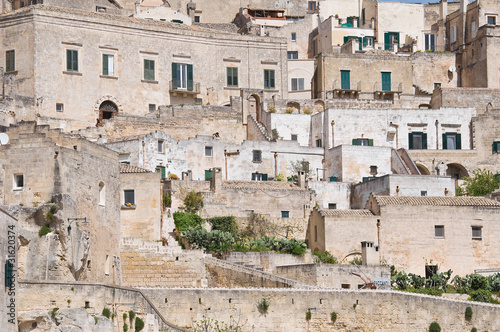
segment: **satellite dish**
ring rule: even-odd
[[[4,145],[8,144],[9,140],[9,138],[7,134],[5,133],[0,133],[0,145]]]
[[[453,65],[452,64],[449,68],[450,73],[451,72],[455,72],[456,71],[456,67]]]

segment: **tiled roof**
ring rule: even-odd
[[[129,164],[120,163],[120,173],[152,173],[149,170],[135,166],[127,165]]]
[[[349,210],[327,209],[322,209],[324,210],[319,210],[320,215],[325,217],[350,217],[348,216],[355,217],[372,217],[375,215],[369,210],[365,210],[361,209],[357,210]]]
[[[477,206],[496,207],[500,207],[500,202],[482,197],[468,197],[464,196],[454,197],[425,196],[401,196],[399,197],[389,196],[373,195],[379,206],[388,205],[396,205],[419,206],[425,205],[428,206]]]
[[[271,181],[224,181],[222,185],[224,189],[225,188],[236,189],[249,189],[272,190],[305,190],[307,189],[302,189],[296,185],[291,182]]]

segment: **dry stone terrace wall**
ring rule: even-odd
[[[350,331],[426,331],[432,321],[438,321],[444,331],[469,331],[474,325],[479,331],[495,331],[500,329],[500,322],[497,318],[500,313],[500,306],[464,301],[451,300],[437,297],[392,291],[354,291],[317,289],[313,290],[297,289],[255,289],[235,288],[231,289],[141,288],[142,292],[176,325],[184,327],[191,326],[192,320],[201,320],[203,315],[228,323],[231,315],[246,323],[246,327],[254,326],[256,331]],[[256,304],[264,298],[270,301],[270,305],[267,314],[260,313]],[[471,323],[465,322],[464,315],[466,306],[472,307],[473,317]],[[313,308],[310,329],[304,315],[309,308]],[[333,325],[330,320],[330,312],[336,312],[339,317]]]

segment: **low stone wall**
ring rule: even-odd
[[[266,272],[273,273],[276,269],[276,267],[281,266],[308,264],[312,263],[312,257],[310,251],[303,255],[282,254],[278,254],[272,251],[267,251],[263,252],[230,252],[223,256],[223,259],[229,262],[253,268],[260,269]]]
[[[281,277],[254,269],[227,262],[225,261],[209,257],[205,257],[205,262],[207,273],[209,287],[244,287],[267,288],[303,288],[308,286],[293,280]]]
[[[307,284],[321,287],[330,288],[358,289],[365,285],[365,280],[371,280],[378,278],[390,279],[390,268],[385,266],[359,266],[348,264],[306,264],[308,265],[284,266],[277,266],[275,273],[278,275],[298,281]]]
[[[141,285],[151,287],[173,287],[177,286],[190,287],[200,287],[205,279],[204,257],[201,250],[186,250],[172,249],[169,247],[164,247],[158,242],[145,242],[143,246],[131,245],[123,245],[121,253],[122,283],[125,286],[134,286]]]
[[[101,284],[90,284],[77,282],[69,283],[28,281],[19,281],[18,310],[24,312],[24,317],[37,318],[26,313],[36,311],[49,313],[53,308],[84,308],[89,316],[100,316],[104,307],[111,310],[116,316],[112,321],[116,332],[123,331],[123,314],[132,310],[145,321],[145,327],[144,332],[161,331],[181,331],[173,324],[168,322],[169,317],[162,315],[155,306],[140,290]]]
[[[268,332],[291,331],[297,332],[306,331],[372,331],[376,332],[395,331],[427,331],[431,322],[435,321],[439,323],[443,331],[470,331],[474,326],[480,331],[498,331],[500,327],[500,306],[467,301],[454,300],[424,295],[393,291],[302,289],[247,289],[243,288],[227,289],[200,289],[172,288],[168,289],[148,288],[140,288],[165,315],[179,326],[190,327],[193,320],[203,320],[203,316],[225,322],[229,322],[231,317],[245,324],[244,329],[254,326],[254,331]],[[260,312],[257,305],[263,298],[271,302],[267,313]],[[472,308],[473,316],[470,322],[465,320],[464,315],[467,305]],[[305,320],[306,312],[310,309],[313,317],[309,323]],[[332,323],[329,316],[333,312],[337,312],[337,321]]]

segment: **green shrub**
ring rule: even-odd
[[[144,322],[141,318],[137,317],[136,316],[135,323],[135,332],[137,332],[141,331],[144,327]]]
[[[94,316],[95,325],[97,325],[98,321],[98,317]]]
[[[257,304],[257,306],[260,312],[265,313],[267,313],[268,310],[270,305],[270,302],[264,298],[262,298]]]
[[[132,325],[132,321],[133,322],[136,315],[135,315],[134,311],[130,310],[129,313],[129,317],[130,325]]]
[[[309,310],[307,311],[306,312],[306,321],[310,321],[312,316],[311,311]]]
[[[53,214],[55,214],[57,210],[57,206],[56,205],[52,205],[50,208],[50,212]]]
[[[294,111],[294,109],[289,107],[290,108],[286,108],[285,113],[288,114],[292,114]]]
[[[469,306],[468,306],[465,311],[465,318],[468,322],[469,321],[472,319],[473,313],[472,308]]]
[[[176,228],[179,233],[184,233],[187,229],[192,228],[201,227],[203,224],[203,219],[197,215],[196,214],[181,212],[175,212],[173,213],[174,223]]]
[[[272,138],[275,140],[277,140],[279,137],[279,133],[277,129],[275,128],[271,130],[272,134]]]
[[[281,173],[280,173],[275,177],[274,181],[284,182],[286,181],[285,176]]]
[[[483,289],[478,289],[480,290],[470,291],[469,293],[470,297],[469,300],[480,302],[484,302],[496,304],[499,304],[500,302],[495,300],[492,296],[491,292],[488,291]]]
[[[39,237],[41,237],[46,235],[52,232],[52,229],[50,227],[46,226],[42,226],[39,231],[38,233]]]
[[[273,106],[269,106],[268,108],[268,112],[271,113],[276,113],[276,108]]]
[[[127,313],[123,313],[123,320],[126,321],[128,317]]]
[[[471,332],[477,332],[477,328],[475,327],[474,326],[471,330]]]
[[[49,210],[46,214],[46,219],[51,220],[53,219],[53,213],[50,211]]]
[[[129,328],[126,322],[125,324],[124,322],[123,327],[123,332],[128,332],[128,328]]]
[[[354,257],[353,260],[349,261],[350,264],[355,265],[362,265],[362,258],[360,257]]]
[[[105,307],[104,307],[102,311],[102,316],[103,316],[109,319],[111,316],[111,312],[109,308]]]
[[[212,230],[216,230],[230,233],[234,235],[238,234],[238,225],[236,221],[234,216],[228,216],[224,217],[216,217],[205,220],[212,225]]]
[[[54,318],[55,318],[56,314],[57,315],[59,308],[56,307],[55,309],[54,307],[50,313],[51,317]]]
[[[326,251],[322,252],[324,253],[314,252],[313,254],[316,262],[318,261],[322,263],[333,264],[338,264],[338,261],[330,252]]]
[[[184,210],[188,213],[195,213],[199,211],[204,206],[203,201],[203,195],[194,191],[190,191],[186,196],[184,199]]]
[[[171,202],[172,202],[170,195],[168,193],[164,193],[163,196],[163,206],[164,208],[169,207],[171,206]]]
[[[308,115],[312,113],[310,108],[306,106],[303,111],[304,114],[308,114]]]
[[[432,322],[429,327],[429,332],[441,332],[441,329],[440,325],[436,322]]]
[[[333,324],[334,323],[335,323],[337,319],[337,313],[335,312],[331,312],[330,317],[330,318]]]

